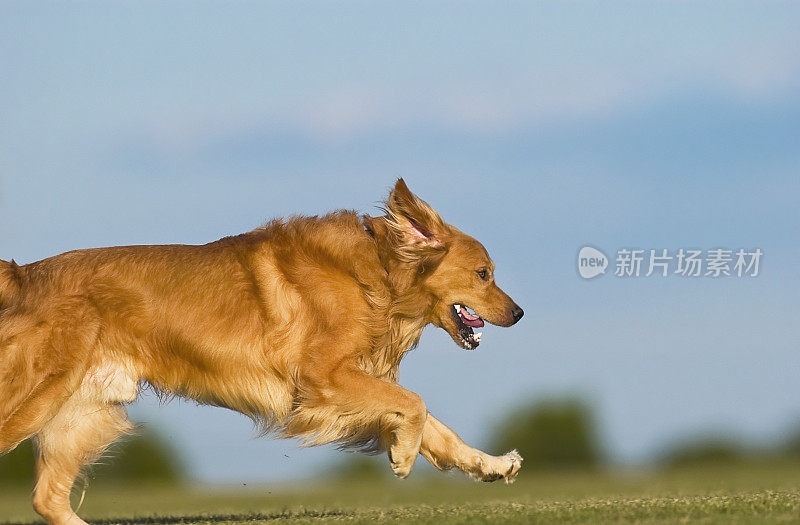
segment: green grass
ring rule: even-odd
[[[777,463],[685,469],[659,473],[526,473],[513,485],[475,483],[455,475],[418,475],[417,479],[362,482],[321,481],[315,484],[278,487],[253,487],[249,486],[193,489],[170,487],[127,487],[91,486],[79,513],[90,522],[110,524],[159,523],[207,523],[220,524],[259,523],[287,523],[296,524],[330,522],[371,523],[377,521],[411,523],[790,523],[800,523],[800,464]],[[0,488],[0,522],[36,523],[26,490]]]

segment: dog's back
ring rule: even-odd
[[[4,304],[9,304],[17,298],[19,293],[18,277],[17,276],[19,268],[14,261],[8,262],[0,259],[0,308],[2,308]]]

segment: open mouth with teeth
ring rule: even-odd
[[[477,348],[481,340],[482,332],[474,332],[472,328],[479,328],[484,326],[484,321],[481,317],[474,313],[470,312],[466,306],[457,303],[452,305],[451,312],[454,321],[455,321],[461,341],[464,347],[471,350]]]

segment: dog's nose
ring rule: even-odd
[[[512,315],[515,323],[517,322],[523,317],[524,313],[523,309],[521,308],[517,305],[516,304],[512,310]]]

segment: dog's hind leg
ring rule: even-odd
[[[64,402],[68,390],[66,378],[58,375],[45,378],[28,391],[23,399],[14,406],[8,406],[2,415],[6,416],[0,421],[0,454],[13,450],[18,444],[34,435],[58,410]]]
[[[73,484],[83,466],[97,459],[107,447],[120,436],[133,428],[122,405],[117,403],[103,404],[83,399],[80,392],[69,400],[53,419],[48,422],[35,438],[37,454],[36,467],[36,482],[33,500],[34,509],[51,525],[77,525],[86,523],[73,512],[70,503],[70,496]]]
[[[502,456],[493,456],[471,447],[462,441],[452,430],[428,413],[420,453],[436,467],[441,470],[447,470],[456,467],[474,478],[483,481],[495,481],[501,479],[505,479],[507,483],[513,482],[521,466],[522,458],[515,450]]]
[[[42,330],[33,330],[16,334],[5,341],[0,340],[0,454],[13,449],[22,441],[36,434],[61,408],[80,383],[86,367],[81,357],[62,353],[59,346],[53,345],[50,336]]]
[[[99,333],[100,319],[86,301],[78,297],[67,297],[50,303],[48,309],[40,312],[20,309],[7,309],[0,312],[0,454],[12,449],[20,442],[36,434],[60,409],[81,384]]]

